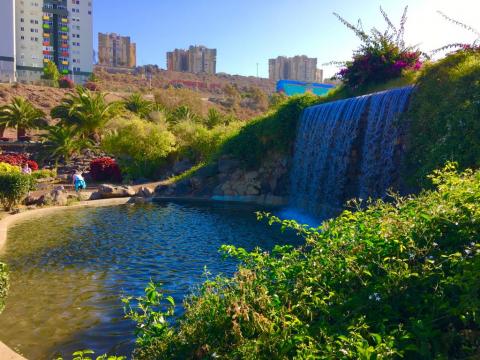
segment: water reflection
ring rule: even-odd
[[[4,259],[11,268],[11,287],[5,312],[0,317],[0,339],[30,359],[48,359],[59,353],[69,355],[74,349],[91,348],[98,353],[111,352],[128,355],[133,347],[133,323],[124,320],[120,295],[138,296],[151,278],[163,283],[165,288],[174,298],[177,304],[181,304],[183,297],[203,280],[203,270],[205,266],[213,273],[233,274],[236,264],[233,260],[222,261],[217,249],[223,244],[233,244],[250,250],[257,246],[270,250],[276,243],[285,244],[285,236],[278,231],[256,221],[254,213],[257,208],[235,204],[188,204],[167,203],[154,205],[72,210],[25,222],[11,229]]]

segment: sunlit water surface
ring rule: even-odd
[[[6,253],[1,257],[10,267],[11,285],[5,311],[0,317],[0,340],[30,359],[50,359],[58,354],[69,356],[72,351],[86,348],[95,350],[97,354],[106,352],[129,356],[134,346],[134,323],[124,319],[121,296],[140,296],[150,279],[163,283],[165,289],[176,301],[178,315],[182,312],[182,299],[205,279],[204,267],[214,275],[221,273],[231,276],[238,264],[232,260],[224,261],[218,251],[221,244],[231,244],[251,250],[257,246],[269,251],[275,244],[300,243],[300,239],[282,234],[278,230],[256,220],[255,212],[258,208],[239,204],[201,203],[166,203],[140,206],[125,206],[91,209],[69,210],[21,223],[10,230]]]

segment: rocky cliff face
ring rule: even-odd
[[[156,197],[186,197],[209,198],[228,201],[245,201],[271,205],[285,204],[289,186],[289,157],[276,154],[268,154],[258,169],[253,170],[243,168],[241,163],[237,160],[229,157],[223,157],[216,162],[200,169],[191,177],[169,185],[160,185],[156,190]]]

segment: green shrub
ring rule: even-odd
[[[7,295],[8,285],[8,281],[7,266],[4,264],[0,262],[0,314],[3,310],[5,305],[5,299]]]
[[[252,252],[230,246],[222,246],[223,253],[240,259],[242,265],[233,278],[218,277],[207,281],[196,293],[185,301],[185,314],[170,328],[165,328],[166,304],[159,301],[151,306],[141,306],[137,320],[139,333],[137,359],[221,358],[226,359],[387,359],[394,358],[417,359],[457,359],[476,358],[480,352],[478,337],[480,329],[480,283],[478,279],[480,268],[480,172],[457,173],[454,166],[449,165],[442,171],[436,172],[432,178],[437,190],[424,192],[417,197],[399,198],[389,204],[379,201],[366,208],[343,212],[338,218],[325,222],[319,229],[311,229],[291,221],[282,221],[269,215],[260,214],[260,218],[266,217],[270,223],[280,223],[283,229],[293,230],[305,238],[305,245],[298,248],[278,246],[269,254],[259,249]],[[162,300],[160,291],[150,289],[140,306],[150,299]],[[145,321],[149,319],[162,319],[161,323]]]
[[[29,191],[33,190],[35,182],[33,178],[29,175],[18,173],[0,173],[0,202],[4,207],[6,211],[10,211],[16,206],[27,196]]]
[[[139,119],[132,119],[131,121],[106,135],[102,142],[103,149],[116,158],[122,170],[122,173],[128,174],[133,178],[141,178],[139,177],[153,178],[161,165],[166,161],[168,155],[172,153],[175,149],[175,140],[174,135],[163,127],[159,125]]]
[[[319,97],[312,95],[305,95],[293,97],[286,102],[279,106],[278,110],[271,112],[266,115],[253,120],[241,129],[238,134],[226,141],[220,152],[222,154],[229,154],[244,162],[248,166],[253,166],[258,165],[268,151],[276,151],[285,153],[289,151],[295,138],[299,118],[303,110],[307,107],[315,104],[319,101]]]
[[[0,162],[0,173],[20,173],[21,171],[20,167],[8,164],[9,163]]]
[[[53,169],[52,170],[48,169],[41,169],[43,170],[34,171],[31,175],[35,180],[52,178],[56,178],[57,174],[57,171]]]
[[[173,126],[172,131],[176,138],[179,152],[182,156],[186,156],[197,162],[210,159],[214,153],[218,151],[225,140],[235,134],[241,125],[240,123],[232,123],[227,126],[222,125],[218,125],[210,129],[201,124],[190,121],[183,121]]]
[[[425,185],[424,176],[447,161],[456,161],[462,169],[471,167],[478,168],[480,164],[480,51],[464,51],[458,52],[428,66],[418,80],[417,89],[413,96],[408,117],[411,121],[409,141],[409,149],[407,155],[405,170],[408,182],[412,185]]]

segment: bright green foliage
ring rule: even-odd
[[[134,178],[142,177],[153,178],[161,165],[166,161],[168,155],[175,150],[175,139],[174,135],[163,127],[159,125],[139,119],[132,119],[129,123],[106,135],[102,142],[102,146],[108,153],[113,155],[118,161],[123,173],[127,173]]]
[[[55,83],[54,84],[58,85],[58,80],[60,79],[61,75],[55,63],[51,61],[48,61],[44,66],[42,79],[51,80]]]
[[[57,172],[56,170],[42,169],[37,171],[32,172],[31,176],[36,180],[43,179],[55,178],[57,176]]]
[[[0,174],[3,173],[19,173],[21,172],[21,168],[18,166],[11,165],[7,163],[0,162]]]
[[[175,303],[171,296],[165,296],[160,290],[161,284],[157,284],[150,282],[145,290],[145,297],[139,297],[135,299],[135,305],[131,306],[133,298],[129,297],[122,299],[124,306],[124,311],[127,318],[137,323],[136,332],[137,339],[136,341],[137,345],[142,348],[149,347],[155,339],[172,336],[173,332],[169,325],[167,318],[174,314]]]
[[[135,93],[130,96],[124,103],[125,108],[130,111],[142,118],[147,118],[154,109],[155,107],[153,102],[145,99],[141,94]]]
[[[72,360],[94,360],[93,356],[95,352],[92,350],[86,349],[88,350],[83,350],[77,351],[72,354]],[[122,356],[110,356],[105,354],[94,358],[97,360],[126,360],[126,357]],[[63,357],[58,357],[54,360],[63,360]]]
[[[108,103],[105,98],[105,94],[98,92],[91,92],[90,90],[78,87],[76,94],[69,94],[63,99],[61,104],[51,110],[51,114],[52,118],[56,118],[61,120],[61,124],[70,127],[74,127],[81,134],[85,137],[90,137],[98,140],[99,133],[118,112],[120,108],[119,103]]]
[[[2,204],[6,211],[10,211],[22,201],[28,194],[28,192],[34,189],[35,183],[34,179],[29,175],[18,173],[0,173],[0,203]]]
[[[67,162],[69,161],[72,155],[79,154],[81,150],[93,146],[92,142],[88,139],[80,138],[78,132],[74,127],[64,125],[62,126],[49,126],[47,134],[42,135],[45,141],[45,145],[49,152],[49,156],[53,158],[57,161],[62,158]]]
[[[460,51],[428,66],[420,78],[410,106],[410,111],[407,117],[411,122],[409,141],[410,146],[407,156],[405,172],[412,185],[424,185],[424,176],[447,161],[456,161],[462,169],[469,167],[480,167],[480,51],[476,51]]]
[[[198,291],[185,302],[185,313],[171,329],[163,329],[157,336],[142,317],[138,323],[141,330],[137,359],[182,359],[205,358],[240,359],[412,359],[457,359],[476,358],[480,352],[478,337],[480,329],[480,283],[478,279],[480,268],[480,172],[457,173],[454,165],[448,165],[443,171],[435,172],[432,178],[437,190],[425,192],[416,197],[398,198],[392,203],[377,202],[355,212],[345,211],[338,218],[325,222],[319,229],[311,229],[291,221],[282,221],[267,214],[258,216],[306,238],[303,247],[277,246],[270,255],[258,249],[252,252],[230,246],[223,246],[223,253],[240,259],[242,264],[234,277],[209,279]],[[155,318],[156,307],[146,307],[144,319]]]
[[[8,279],[7,266],[4,264],[0,262],[0,314],[3,310],[5,305],[5,300],[7,295],[8,287]]]
[[[21,97],[15,97],[11,102],[11,103],[0,107],[0,127],[12,128],[16,128],[19,136],[21,136],[24,131],[28,129],[37,129],[45,127],[47,123],[45,119],[45,114],[40,110],[34,107],[31,102]]]
[[[271,112],[266,115],[253,120],[240,130],[237,136],[233,137],[226,142],[221,151],[224,154],[229,154],[244,162],[250,166],[258,165],[264,157],[269,151],[288,152],[295,137],[298,120],[303,110],[307,107],[318,103],[319,97],[312,95],[304,95],[302,96],[293,97],[281,105],[275,112]]]
[[[185,156],[197,162],[210,159],[219,149],[226,139],[235,134],[240,126],[240,123],[231,123],[229,126],[219,125],[209,129],[202,124],[191,121],[182,121],[171,128],[177,140],[178,150],[181,156]]]

